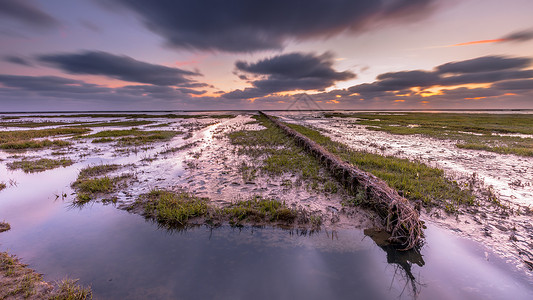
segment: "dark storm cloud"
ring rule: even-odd
[[[31,63],[27,60],[26,59],[19,56],[12,55],[8,55],[3,57],[3,60],[10,63],[22,65],[27,66],[31,66]]]
[[[533,39],[533,30],[522,30],[524,31],[520,31],[512,33],[501,38],[502,39],[506,42],[523,42],[528,41]]]
[[[42,55],[37,58],[41,61],[47,63],[64,71],[73,74],[101,75],[125,81],[145,83],[164,86],[173,85],[178,85],[194,83],[185,76],[196,76],[201,75],[198,73],[139,61],[127,56],[121,55],[116,55],[100,51],[85,51],[79,53]]]
[[[168,86],[144,85],[135,85],[113,88],[87,83],[83,81],[54,76],[29,76],[7,75],[0,74],[0,93],[15,95],[25,94],[49,97],[75,99],[97,99],[120,100],[121,98],[132,99],[156,99],[177,100],[190,99],[189,94],[201,94],[205,91],[198,91],[190,89],[175,88]]]
[[[531,58],[517,57],[489,56],[485,56],[477,58],[458,62],[452,62],[441,65],[435,68],[440,73],[468,73],[485,72],[498,71],[507,69],[524,68],[531,64]]]
[[[77,80],[54,76],[29,76],[7,75],[0,74],[0,82],[4,87],[18,90],[39,92],[50,91],[55,92],[78,93],[98,93],[111,91],[110,89],[92,84],[90,84]]]
[[[522,80],[518,80],[504,81],[496,83],[491,86],[494,88],[504,90],[532,90],[533,92],[533,79],[526,79]]]
[[[31,1],[25,0],[0,0],[0,18],[7,18],[18,21],[22,23],[39,29],[42,28],[51,28],[56,26],[60,23],[56,19],[39,8]]]
[[[176,90],[181,92],[182,93],[196,95],[201,95],[206,93],[206,91],[204,90],[200,90],[200,91],[192,89],[186,88],[177,88]]]
[[[531,64],[531,59],[522,57],[485,56],[479,58],[456,62],[451,62],[438,66],[432,71],[427,71],[419,70],[385,73],[378,76],[376,82],[362,84],[351,87],[348,90],[353,93],[358,93],[364,98],[368,99],[406,93],[409,93],[411,88],[425,88],[433,86],[453,86],[469,84],[492,83],[496,83],[504,80],[533,78],[533,70],[526,69]]]
[[[446,86],[466,84],[475,83],[490,83],[499,81],[503,80],[516,79],[529,78],[533,77],[533,70],[501,70],[503,71],[488,72],[484,72],[464,74],[453,76],[441,78],[436,84]]]
[[[333,56],[330,52],[319,55],[311,53],[298,53],[298,52],[275,56],[261,60],[255,63],[249,63],[241,61],[237,61],[235,65],[238,71],[245,72],[252,75],[258,76],[261,78],[251,82],[254,88],[247,88],[243,90],[238,90],[225,94],[224,97],[229,98],[254,98],[277,92],[299,90],[322,90],[333,85],[338,81],[348,80],[355,77],[354,73],[348,71],[338,72],[333,69]]]
[[[410,21],[427,16],[434,6],[435,0],[376,0],[372,1],[360,0],[298,0],[294,1],[280,0],[261,1],[239,0],[168,0],[156,1],[134,0],[114,0],[114,3],[133,11],[140,17],[146,27],[165,38],[168,44],[174,47],[204,50],[217,50],[231,52],[248,52],[260,50],[282,48],[288,40],[304,40],[316,38],[326,38],[344,32],[352,33],[364,30],[378,23]],[[105,6],[109,7],[109,2],[100,0]]]

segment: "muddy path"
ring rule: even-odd
[[[255,124],[251,114],[247,115],[240,115],[235,118],[221,122],[196,133],[188,142],[194,145],[181,156],[184,172],[176,178],[168,180],[162,176],[157,182],[157,188],[180,190],[185,190],[195,195],[208,198],[217,205],[222,206],[232,202],[249,199],[254,196],[277,199],[296,209],[304,209],[310,212],[318,214],[322,217],[324,228],[328,230],[344,228],[366,228],[379,226],[379,219],[371,212],[355,208],[347,208],[342,204],[348,195],[342,191],[337,193],[322,193],[309,188],[306,182],[302,182],[297,174],[287,173],[278,176],[274,176],[260,171],[261,161],[244,155],[238,155],[238,147],[230,144],[227,135],[232,132],[243,130],[262,130],[262,126]],[[258,169],[254,179],[244,178],[240,169],[243,163]],[[151,172],[147,169],[142,177]],[[173,160],[181,158],[173,156]]]

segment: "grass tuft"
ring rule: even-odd
[[[10,224],[6,222],[2,221],[1,223],[0,221],[0,232],[2,232],[10,230],[11,228]]]
[[[72,183],[72,187],[76,190],[76,198],[73,202],[74,205],[82,205],[86,204],[100,196],[105,196],[114,192],[117,188],[119,184],[127,179],[133,177],[130,175],[124,175],[116,177],[102,176],[104,177],[98,177],[118,169],[122,166],[114,164],[105,165],[89,166],[81,170],[76,181]],[[117,199],[114,197],[109,199],[103,199],[102,203],[116,203]]]
[[[90,287],[84,287],[77,284],[77,280],[67,278],[55,283],[57,284],[53,294],[50,298],[52,300],[81,300],[92,299],[92,292]]]
[[[83,138],[96,138],[92,143],[103,143],[108,142],[117,141],[119,145],[124,146],[129,146],[142,145],[155,142],[169,140],[173,137],[183,133],[178,131],[145,131],[137,129],[130,129],[126,130],[107,130],[99,132],[94,134],[83,136]]]
[[[70,159],[66,158],[56,159],[50,159],[42,158],[44,159],[32,160],[24,159],[12,162],[7,164],[8,169],[22,169],[26,173],[42,172],[43,171],[53,169],[60,167],[66,167],[72,165],[74,162]]]
[[[298,210],[290,208],[283,202],[273,199],[266,199],[256,196],[248,200],[234,202],[221,208],[216,207],[210,203],[208,198],[203,198],[194,196],[186,192],[176,192],[161,190],[152,190],[151,192],[141,195],[132,206],[131,210],[140,207],[144,213],[146,217],[156,220],[160,224],[169,229],[178,228],[183,228],[188,226],[204,224],[219,224],[222,222],[227,222],[233,226],[241,226],[247,223],[255,225],[259,225],[274,224],[288,226],[298,221],[299,224],[308,224],[313,220],[312,225],[315,229],[319,227],[321,223],[317,225],[317,219],[322,219],[316,216],[311,220],[309,217],[310,214],[303,210]]]

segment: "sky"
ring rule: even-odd
[[[0,111],[181,110],[289,109],[304,104],[314,109],[533,109],[533,0],[277,0],[75,0],[0,0]]]

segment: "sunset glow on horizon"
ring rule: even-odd
[[[197,5],[190,1],[113,1],[3,0],[0,4],[0,36],[2,43],[0,56],[0,111],[87,110],[283,109],[303,94],[308,94],[325,109],[361,109],[416,108],[533,109],[533,24],[531,17],[533,2],[522,0],[508,2],[471,0],[455,2],[433,0],[411,1],[403,0],[385,1],[309,0],[304,9],[297,1],[252,2],[237,0],[231,2],[207,1],[205,5]],[[472,103],[471,99],[485,99],[483,105]]]

